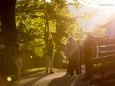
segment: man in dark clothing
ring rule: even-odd
[[[74,68],[77,74],[79,74],[78,60],[79,55],[77,46],[73,38],[69,38],[69,42],[67,48],[67,52],[66,53],[68,61],[67,69],[67,73],[69,73],[69,75],[74,75]]]
[[[96,55],[96,43],[94,38],[89,31],[87,34],[87,37],[84,43],[84,57],[85,71],[85,75],[84,79],[89,79],[93,76],[91,76],[92,66],[94,65],[91,65],[91,59],[95,57]]]

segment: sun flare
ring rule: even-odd
[[[77,8],[71,7],[70,6],[70,11],[73,15],[77,15],[77,16],[90,12],[88,13],[94,12],[97,14],[93,16],[92,15],[92,19],[91,17],[88,21],[84,21],[84,19],[82,20],[81,18],[79,22],[80,22],[82,28],[84,28],[88,31],[92,31],[97,25],[102,25],[106,23],[115,16],[115,1],[113,0],[78,0],[79,3],[82,4],[82,7],[78,9],[80,10],[74,10]]]

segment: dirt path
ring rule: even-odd
[[[19,80],[13,83],[11,86],[89,86],[89,81],[82,81],[81,79],[83,78],[84,74],[76,75],[73,76],[65,75],[66,74],[66,70],[56,70],[54,74],[44,75],[46,74],[42,73],[41,76],[38,74],[36,74],[30,75]]]

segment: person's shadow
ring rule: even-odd
[[[47,86],[69,86],[69,84],[75,76],[71,76],[65,75],[64,76],[57,78],[53,79]]]
[[[72,86],[70,85],[75,86],[90,86],[89,81],[90,80],[87,80],[83,81],[82,79],[84,76],[84,74],[79,75],[72,76],[64,75],[64,76],[57,78],[53,79],[47,86]]]

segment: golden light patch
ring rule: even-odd
[[[11,82],[12,80],[12,78],[11,77],[7,77],[7,81]]]
[[[37,47],[35,49],[35,54],[39,57],[43,57],[44,53],[44,52],[43,48]]]

